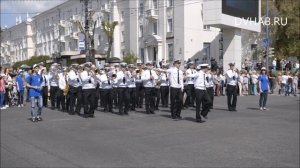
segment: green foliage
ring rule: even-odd
[[[126,62],[128,64],[135,64],[138,58],[137,55],[132,52],[130,52],[126,54],[123,58],[123,62]]]
[[[107,58],[110,58],[110,55],[113,42],[113,36],[115,28],[118,24],[118,23],[119,22],[115,21],[111,23],[110,23],[107,21],[102,21],[101,23],[103,30],[107,37],[108,41],[108,45]]]
[[[282,17],[283,19],[287,18],[287,25],[277,25],[276,37],[275,46],[274,44],[276,56],[279,58],[286,58],[290,56],[298,56],[299,58],[300,48],[300,26],[299,28],[300,22],[300,1],[292,0],[276,0],[275,3],[276,8],[279,12],[279,17]]]
[[[28,60],[20,61],[15,63],[12,67],[15,69],[17,69],[24,64],[31,66],[35,65],[33,64],[37,64],[43,62],[44,62],[44,65],[46,65],[46,60],[48,60],[51,58],[48,56],[34,56],[32,57]]]

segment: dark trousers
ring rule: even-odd
[[[187,97],[184,105],[187,107],[190,106],[194,106],[195,94],[194,84],[189,84],[185,86],[185,91],[187,95]]]
[[[104,101],[105,97],[103,91],[105,89],[99,89],[100,103],[100,107],[104,107],[104,103],[105,99]]]
[[[168,107],[169,97],[169,86],[161,86],[160,88],[161,98],[162,106],[164,107]]]
[[[236,109],[237,97],[237,88],[236,86],[228,85],[227,86],[227,99],[228,109],[230,110],[234,110]]]
[[[130,100],[129,102],[131,110],[135,110],[136,106],[136,88],[128,88],[129,92]]]
[[[112,111],[113,102],[112,99],[113,101],[112,96],[112,90],[114,89],[101,89],[102,91],[102,95],[101,95],[103,99],[100,100],[103,102],[104,111]]]
[[[94,109],[95,111],[98,107],[99,106],[100,92],[101,89],[100,89],[98,85],[95,90],[94,97]]]
[[[119,113],[121,114],[126,113],[124,114],[128,114],[129,104],[129,97],[130,97],[129,95],[128,88],[124,88],[120,87],[118,89],[118,97]]]
[[[47,86],[43,86],[42,91],[43,102],[43,106],[46,107],[48,106],[48,87]]]
[[[67,104],[66,106],[67,102],[67,97],[69,96],[62,94],[65,92],[63,90],[59,89],[59,97],[58,95],[60,102],[61,108],[61,110],[66,111],[67,111]]]
[[[116,108],[118,108],[118,88],[114,87],[113,86],[112,92],[112,96],[113,106]]]
[[[182,116],[181,115],[181,113],[183,98],[183,93],[181,89],[182,88],[172,88],[171,86],[170,90],[171,102],[171,114],[173,118],[178,117]]]
[[[24,97],[24,90],[20,90],[19,92],[18,90],[18,104],[16,105],[23,105]]]
[[[29,89],[30,88],[26,88],[26,102],[30,102]]]
[[[201,115],[205,117],[207,116],[209,109],[210,104],[206,102],[208,102],[209,101],[205,99],[209,96],[206,95],[208,94],[206,90],[195,89],[196,103],[196,118],[197,120],[201,120]],[[201,114],[200,116],[200,112],[201,110]],[[202,111],[201,109],[202,107]]]
[[[95,97],[96,89],[82,89],[83,99],[84,114],[87,115],[93,115],[94,113],[95,107],[94,103],[95,105]]]
[[[210,108],[214,107],[213,106],[214,96],[214,88],[212,87],[207,87],[206,89],[208,94],[209,94],[211,101],[211,107]]]
[[[53,108],[57,107],[55,108],[59,108],[59,104],[60,104],[58,97],[59,87],[57,86],[51,86],[50,89],[50,93],[51,107]]]
[[[78,113],[80,113],[81,107],[82,103],[81,105],[82,97],[82,91],[81,87],[76,87],[70,86],[69,95],[69,111],[70,113],[74,113],[74,107],[75,109],[76,107],[75,111]],[[77,100],[77,104],[76,102]]]
[[[146,87],[144,88],[145,94],[145,100],[146,112],[147,114],[152,113],[154,113],[155,109],[155,88],[153,87]]]
[[[136,85],[136,103],[137,107],[142,107],[143,103],[144,95],[144,90],[143,83],[137,82]]]
[[[157,110],[161,99],[160,94],[160,88],[155,88],[155,100],[156,98],[155,103],[155,107]]]
[[[11,100],[9,96],[10,90],[11,89],[5,88],[5,93],[4,97],[5,95],[4,100],[4,105],[11,105],[10,99]]]
[[[268,99],[268,91],[263,91],[263,93],[260,93],[259,106],[262,107],[266,107],[267,97]]]

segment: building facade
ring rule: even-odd
[[[157,63],[163,59],[167,61],[172,61],[176,59],[186,60],[190,59],[198,59],[200,63],[210,63],[210,59],[215,58],[222,66],[222,31],[216,28],[203,25],[203,0],[175,1],[177,0],[103,0],[89,2],[89,11],[94,11],[90,18],[97,23],[90,26],[93,33],[95,48],[97,52],[105,55],[108,48],[107,38],[101,25],[101,21],[116,21],[119,23],[114,32],[114,40],[111,55],[121,59],[129,52],[136,54],[141,62],[152,61],[156,61]],[[59,55],[63,57],[72,57],[80,55],[79,47],[81,24],[84,28],[84,4],[79,1],[70,0],[68,1],[15,25],[12,28],[4,29],[1,35],[1,61],[12,64],[18,61],[25,60],[35,55],[47,55],[54,58]]]

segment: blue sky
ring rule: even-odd
[[[27,13],[29,13],[29,16],[34,16],[37,12],[42,12],[53,7],[66,1],[67,0],[0,0],[1,6],[1,26],[2,28],[6,26],[9,27],[14,26],[16,21],[16,17],[17,17],[21,16],[22,20],[25,20],[26,18]]]

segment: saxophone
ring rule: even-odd
[[[67,96],[69,92],[70,86],[67,79],[66,80],[66,86],[64,90],[63,91],[63,95],[66,96]]]

